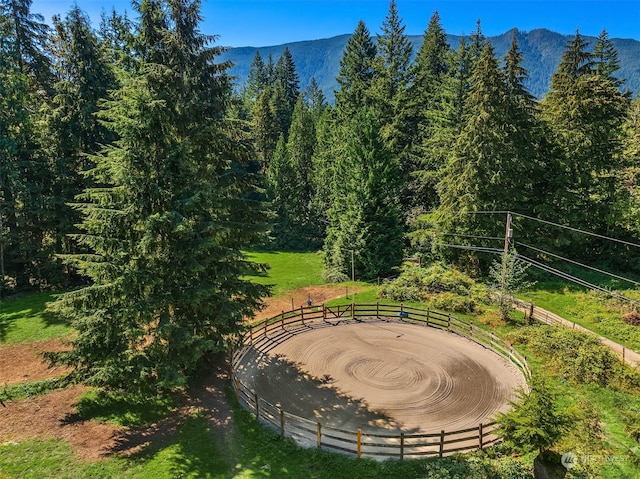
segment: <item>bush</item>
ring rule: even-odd
[[[435,309],[439,309],[452,312],[461,313],[473,313],[478,311],[478,304],[473,298],[466,296],[456,295],[452,293],[441,293],[430,297],[428,301],[428,307]]]
[[[323,271],[322,276],[324,281],[328,283],[340,283],[349,281],[351,279],[347,275],[338,268],[328,268]]]
[[[489,297],[488,293],[472,279],[459,271],[450,269],[438,263],[424,267],[409,265],[404,267],[399,277],[384,284],[380,291],[380,296],[384,298],[399,301],[425,302],[429,307],[455,312],[468,313],[481,311],[481,303],[488,303]]]
[[[597,337],[590,334],[554,326],[535,326],[522,329],[516,333],[509,335],[508,341],[525,343],[535,354],[540,355],[554,372],[577,384],[594,383],[604,386],[608,385],[616,375],[618,360],[606,346],[601,345]]]

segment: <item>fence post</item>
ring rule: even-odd
[[[254,398],[256,411],[255,412],[256,420],[259,420],[259,398],[257,393],[254,393]]]
[[[317,425],[317,448],[320,449],[321,449],[321,440],[322,436],[321,429],[321,423],[318,422]]]
[[[361,458],[361,439],[362,433],[361,429],[357,429],[357,457],[358,459]]]
[[[473,324],[471,323],[469,323],[469,333],[470,337],[473,337]]]
[[[241,389],[241,383],[239,378],[237,377],[235,377],[236,389],[236,395],[238,402],[240,402],[241,394],[240,387]]]
[[[430,311],[428,308],[426,311],[426,326],[429,326]]]
[[[490,335],[490,348],[493,349],[493,342],[494,338],[494,334],[493,331]]]
[[[404,432],[401,432],[400,437],[400,460],[402,460],[404,456],[404,448],[405,436]]]
[[[355,319],[355,305],[352,301],[351,306],[351,315],[352,319]]]
[[[443,430],[441,430],[440,438],[439,451],[439,458],[443,458],[444,446],[445,431]]]
[[[451,315],[452,314],[448,313],[448,319],[447,326],[447,330],[450,330],[451,322]]]
[[[323,317],[323,321],[326,321],[327,317],[326,314],[326,310],[324,302],[322,306]]]
[[[280,432],[281,438],[284,438],[285,436],[285,428],[284,415],[284,411],[281,409],[279,409],[280,423]]]
[[[376,318],[380,319],[379,308],[379,301],[377,301],[376,304]]]
[[[481,422],[479,425],[479,449],[482,450],[483,448],[483,425]]]
[[[249,330],[250,342],[250,344],[253,344],[253,327],[251,326]]]
[[[300,307],[300,312],[302,323],[303,327],[304,325],[304,313],[303,306]]]

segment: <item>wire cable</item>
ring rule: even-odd
[[[615,242],[629,246],[640,248],[640,244],[638,244],[622,240],[591,232],[568,226],[555,223],[545,220],[543,220],[533,217],[519,213],[512,212],[511,214],[550,225],[570,230],[576,232],[592,236],[611,241]]]
[[[640,305],[640,302],[635,301],[620,294],[599,286],[591,283],[569,274],[519,254],[517,254],[516,257],[538,268],[561,277],[575,283],[604,293],[608,295],[635,305]]]
[[[553,257],[597,272],[612,277],[631,283],[635,285],[640,285],[640,282],[635,281],[600,269],[581,263],[541,249],[519,242],[515,244],[529,248],[537,252],[541,253],[546,254]]]
[[[501,253],[503,250],[496,248],[485,247],[465,245],[461,245],[441,243],[432,243],[432,245],[437,246],[449,247],[459,249],[484,252],[493,253]]]
[[[488,236],[470,235],[451,233],[450,233],[439,234],[442,236],[451,236],[465,238],[483,239],[494,240],[504,241],[504,237],[492,237]]]

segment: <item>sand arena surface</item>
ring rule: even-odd
[[[337,324],[321,322],[285,327],[284,331],[273,333],[252,346],[244,357],[236,372],[241,381],[265,400],[289,413],[333,427],[351,430],[361,428],[363,432],[384,429],[409,433],[428,433],[464,429],[490,422],[498,411],[505,411],[509,408],[508,401],[515,398],[517,388],[526,383],[523,374],[511,363],[489,349],[461,336],[434,328],[392,321],[371,319],[362,321],[343,321]]]

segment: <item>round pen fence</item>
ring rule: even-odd
[[[438,457],[485,448],[499,441],[496,431],[498,426],[492,422],[481,424],[475,427],[451,431],[442,430],[425,433],[388,432],[384,429],[374,432],[362,429],[348,430],[334,427],[292,414],[260,397],[258,393],[247,386],[236,374],[236,370],[251,347],[264,343],[275,344],[288,339],[287,328],[300,327],[321,322],[333,324],[367,318],[398,321],[448,331],[469,339],[505,358],[521,371],[525,378],[529,379],[531,374],[525,358],[505,342],[473,324],[444,313],[401,305],[375,304],[353,304],[333,307],[323,306],[302,307],[253,324],[242,338],[232,357],[232,370],[233,386],[239,402],[261,422],[272,428],[284,438],[290,438],[300,445],[349,454],[358,457],[372,457],[377,459]]]

